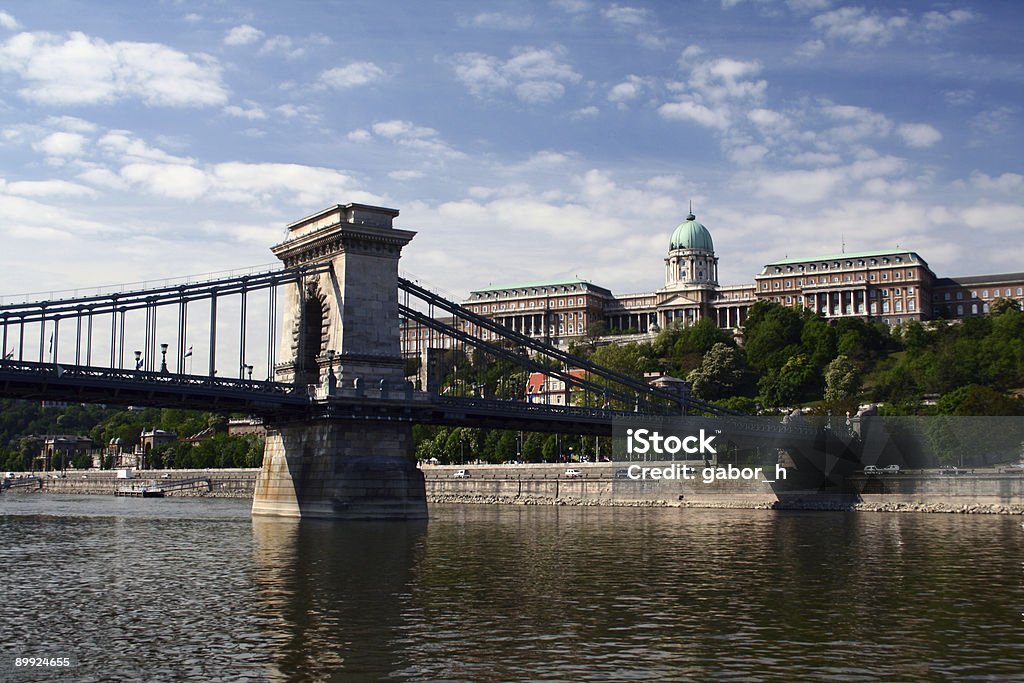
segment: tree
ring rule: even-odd
[[[1024,414],[1024,403],[1009,397],[1002,393],[988,387],[975,384],[970,384],[943,395],[937,402],[936,408],[939,415],[972,416],[1008,416]]]
[[[758,301],[750,309],[745,328],[745,348],[747,363],[750,367],[762,372],[772,369],[780,369],[792,357],[801,352],[801,336],[803,325],[801,314],[791,308],[767,301]]]
[[[744,366],[742,356],[738,350],[720,342],[715,344],[704,356],[700,367],[690,372],[687,378],[692,386],[692,390],[698,397],[708,400],[713,400],[726,397],[733,393],[743,380]]]
[[[989,314],[993,317],[999,316],[1008,311],[1021,311],[1021,306],[1016,300],[1005,297],[997,297],[989,304]]]
[[[824,372],[825,388],[824,397],[826,401],[843,401],[854,397],[860,388],[861,380],[859,368],[848,356],[839,355],[827,365]]]
[[[762,401],[765,405],[777,407],[792,405],[805,397],[815,383],[815,370],[806,355],[799,354],[789,358],[780,369],[770,369],[766,375],[760,380],[758,385]]]

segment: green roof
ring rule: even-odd
[[[817,261],[836,261],[877,257],[911,254],[915,257],[917,261],[927,266],[927,264],[917,253],[910,250],[898,249],[883,250],[830,254],[799,258],[786,258],[765,264],[768,266],[787,265]]]
[[[606,288],[602,287],[585,280],[574,279],[572,280],[564,280],[546,281],[505,286],[491,286],[481,289],[473,290],[471,294],[509,290],[564,286],[575,285],[581,285],[585,288],[600,290],[606,292],[610,291]]]
[[[704,225],[696,221],[695,215],[691,213],[684,222],[677,226],[671,237],[670,244],[670,250],[679,249],[699,249],[714,252],[713,242],[710,233]]]

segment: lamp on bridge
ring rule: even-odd
[[[142,351],[138,350],[134,351],[135,359],[135,368],[137,371],[142,369]]]
[[[252,373],[254,369],[254,365],[249,365],[243,364],[243,369],[247,372],[248,378],[248,380],[252,381]]]
[[[165,343],[160,344],[161,349],[162,357],[160,372],[165,374],[169,372],[166,361],[167,350],[169,345]]]

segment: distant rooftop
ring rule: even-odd
[[[951,277],[937,278],[934,284],[935,287],[953,286],[962,286],[1013,283],[1019,283],[1024,281],[1024,272],[1015,273]]]
[[[612,293],[608,289],[587,281],[578,279],[564,280],[548,281],[502,286],[492,286],[472,291],[470,295],[511,290],[536,289],[551,287],[560,287],[576,285],[580,286],[584,289],[594,290],[606,293]]]
[[[887,249],[872,251],[837,253],[797,258],[786,258],[768,263],[767,266],[788,265],[818,261],[835,261],[890,256],[905,254],[913,254],[920,263],[927,265],[926,261],[915,252],[907,249]]]

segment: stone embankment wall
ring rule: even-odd
[[[42,488],[32,487],[18,487],[7,490],[3,495],[36,492],[71,494],[113,495],[119,487],[153,485],[187,479],[203,477],[211,479],[212,490],[207,492],[205,488],[167,492],[166,496],[193,496],[200,495],[231,498],[252,498],[256,478],[260,470],[256,468],[238,469],[168,470],[154,470],[136,471],[134,479],[118,479],[114,470],[67,471],[61,478],[53,473],[34,473],[42,479]]]
[[[936,472],[919,472],[888,475],[855,476],[850,479],[853,489],[861,493],[837,496],[805,495],[784,495],[781,500],[766,482],[759,480],[716,481],[706,485],[700,478],[693,480],[636,481],[613,476],[622,465],[577,465],[423,466],[428,500],[433,502],[580,505],[770,508],[782,509],[962,512],[1005,514],[1024,514],[1024,475],[988,471],[947,477]],[[565,478],[567,467],[578,469],[583,476],[577,478]],[[454,473],[464,468],[470,476],[457,479]]]
[[[617,466],[609,464],[533,465],[423,466],[428,502],[442,503],[527,504],[692,507],[953,512],[1024,514],[1024,474],[1005,474],[982,470],[958,476],[943,476],[935,472],[911,472],[894,475],[855,475],[849,479],[853,488],[861,493],[850,496],[830,497],[793,495],[780,501],[769,486],[761,481],[724,481],[704,485],[701,480],[636,481],[614,477]],[[223,469],[215,470],[148,470],[131,480],[117,479],[114,471],[69,472],[64,479],[43,478],[43,492],[112,495],[119,486],[164,482],[196,477],[210,477],[214,489],[210,494],[202,490],[170,492],[166,495],[202,495],[222,497],[252,498],[259,469]],[[565,471],[569,466],[583,473],[580,478],[566,478]],[[34,488],[8,490],[4,496],[39,491]],[[469,478],[454,478],[459,469],[467,470]]]

